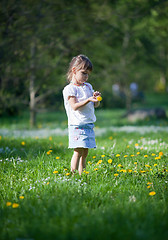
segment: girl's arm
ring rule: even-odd
[[[80,102],[77,102],[76,97],[72,96],[69,96],[68,100],[70,105],[75,112],[77,110],[84,106],[90,102],[94,102],[94,104],[99,104],[98,100],[93,96],[89,98],[87,98],[87,99]]]

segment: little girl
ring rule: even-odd
[[[95,138],[94,129],[93,131],[94,123],[96,119],[94,111],[94,107],[98,107],[100,103],[96,98],[101,95],[97,90],[95,93],[91,85],[92,84],[87,83],[88,77],[92,70],[92,64],[88,57],[82,55],[78,55],[71,60],[67,74],[67,78],[69,83],[63,90],[64,105],[65,107],[68,119],[69,143],[69,148],[73,148],[74,152],[71,161],[71,173],[78,169],[80,176],[85,166],[86,162],[86,158],[88,154],[88,148],[96,148]]]

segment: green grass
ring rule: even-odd
[[[168,193],[167,188],[168,184],[167,151],[168,144],[167,137],[167,133],[154,133],[143,135],[134,133],[128,134],[109,132],[108,134],[96,139],[98,148],[89,152],[86,170],[81,177],[77,174],[73,176],[66,174],[70,172],[70,162],[72,151],[67,149],[68,137],[36,138],[19,138],[1,137],[0,143],[0,239],[4,240],[29,239],[41,240],[52,239],[142,239],[150,240],[157,239],[167,239],[168,229],[167,230],[168,220]],[[150,192],[156,192],[154,196],[149,195]],[[19,204],[15,209],[13,203]],[[112,158],[112,163],[107,162]],[[159,156],[160,151],[164,155]],[[7,206],[8,202],[13,205]],[[20,200],[20,196],[25,197]]]

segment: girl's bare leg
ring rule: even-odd
[[[81,158],[83,150],[83,148],[76,148],[75,150],[74,148],[74,152],[71,160],[71,172],[75,172],[73,171],[78,170],[79,162],[80,158]]]
[[[83,148],[82,155],[80,158],[78,167],[79,175],[81,175],[83,171],[84,168],[86,168],[86,158],[88,154],[88,148]]]

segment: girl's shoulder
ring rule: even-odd
[[[74,85],[70,83],[64,87],[63,91],[67,91],[73,89],[75,89],[75,85]]]
[[[93,90],[93,88],[91,84],[87,82],[85,82],[85,85],[91,90]]]

